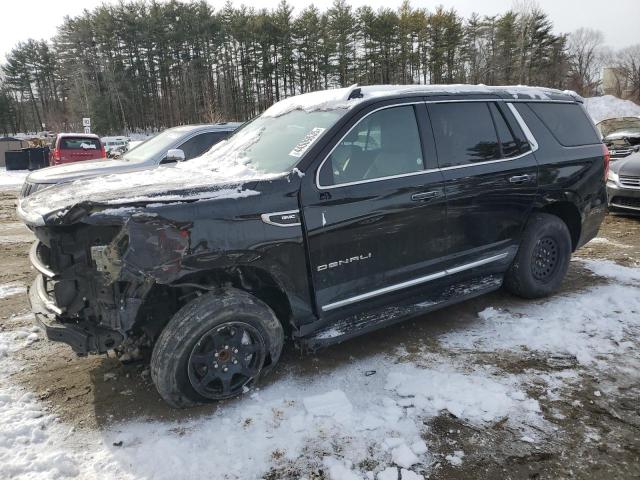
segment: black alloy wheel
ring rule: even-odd
[[[194,346],[189,358],[188,371],[189,381],[196,392],[206,398],[214,400],[219,400],[231,397],[242,393],[243,389],[250,384],[260,371],[266,357],[266,348],[264,340],[257,329],[246,323],[239,321],[230,321],[222,324],[206,332]]]

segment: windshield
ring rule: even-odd
[[[169,149],[171,148],[175,141],[181,138],[186,134],[192,131],[192,128],[182,127],[177,127],[175,128],[168,129],[144,142],[123,156],[122,160],[135,162],[147,160],[161,154],[166,154]]]
[[[605,120],[597,124],[596,126],[602,135],[604,137],[621,130],[629,130],[640,131],[640,118],[632,117],[623,117],[619,118],[616,118]]]
[[[226,140],[215,145],[201,158],[206,159],[213,157],[224,156],[230,160],[237,161],[263,173],[274,174],[289,171],[299,160],[332,125],[345,113],[346,109],[339,108],[334,110],[314,111],[293,110],[278,116],[267,116],[263,114],[245,125]]]

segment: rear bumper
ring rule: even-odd
[[[625,211],[629,213],[635,213],[640,214],[640,188],[627,188],[616,184],[612,182],[607,182],[607,190],[608,204],[611,211]]]

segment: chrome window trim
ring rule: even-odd
[[[273,221],[269,218],[274,215],[279,215],[296,214],[300,217],[300,209],[284,211],[265,213],[261,214],[261,218],[264,223],[279,227],[301,226],[301,222],[286,224],[281,224]]]
[[[320,183],[320,172],[326,162],[340,143],[350,134],[353,129],[369,116],[379,111],[390,108],[401,106],[417,105],[424,104],[424,101],[406,102],[382,106],[371,111],[362,117],[355,123],[349,129],[335,144],[325,157],[316,171],[316,187],[320,190],[327,190],[347,186],[368,183],[402,177],[427,173],[436,171],[438,169],[432,169],[428,170],[424,169],[419,171],[371,179],[326,186],[322,186]],[[419,132],[419,126],[416,117],[416,126]]]
[[[394,104],[381,107],[371,111],[364,116],[347,131],[336,143],[317,168],[315,177],[316,183],[316,187],[320,190],[326,190],[393,179],[438,172],[439,171],[445,171],[517,160],[535,152],[539,149],[538,143],[526,123],[513,104],[514,101],[523,102],[530,102],[531,100],[524,99],[520,100],[494,99],[462,99],[458,100],[444,100],[424,101]],[[359,123],[370,115],[378,111],[399,106],[424,104],[441,103],[498,102],[497,101],[505,102],[507,106],[515,117],[516,121],[522,130],[531,148],[528,151],[516,156],[498,159],[452,166],[435,168],[395,175],[326,186],[320,185],[320,172],[326,162],[337,147],[346,137]],[[564,102],[554,101],[554,103],[576,103],[568,101]]]
[[[531,151],[532,153],[538,150],[539,146],[533,134],[524,120],[513,104],[510,102],[505,103],[509,109],[514,116],[516,120],[526,137],[531,147]]]
[[[508,252],[504,252],[499,254],[456,267],[444,270],[428,275],[385,287],[362,294],[342,300],[325,305],[321,307],[322,311],[328,311],[355,303],[377,296],[414,286],[457,273],[473,268],[497,261],[507,257]]]

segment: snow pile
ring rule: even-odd
[[[19,190],[22,186],[26,178],[30,172],[25,170],[9,171],[4,167],[0,167],[0,190]]]
[[[623,100],[611,95],[605,95],[605,96],[585,98],[584,103],[585,107],[595,123],[598,123],[603,120],[616,117],[633,116],[640,117],[640,106],[629,100]]]
[[[443,347],[490,350],[511,350],[517,349],[574,355],[582,365],[597,365],[603,361],[599,358],[604,355],[632,353],[635,348],[629,340],[640,336],[640,298],[637,293],[640,282],[640,270],[621,266],[605,261],[587,261],[583,263],[596,274],[614,279],[619,283],[593,287],[584,292],[555,297],[506,309],[488,308],[478,313],[480,322],[463,330],[443,335],[439,340]]]
[[[12,353],[28,344],[29,333],[25,332],[1,332],[0,337],[0,479],[52,479],[76,477],[80,476],[83,462],[82,453],[74,452],[66,445],[70,435],[69,429],[58,422],[55,417],[45,412],[41,403],[30,393],[10,383],[10,375],[16,372],[20,367],[12,358]],[[86,446],[82,438],[76,434],[76,442]],[[27,343],[22,342],[23,333],[26,333]]]
[[[445,410],[457,417],[478,425],[506,417],[515,418],[524,416],[535,422],[540,409],[537,401],[529,398],[519,389],[517,379],[509,376],[491,376],[489,372],[475,372],[471,374],[459,372],[454,369],[443,366],[439,368],[423,370],[410,367],[407,372],[390,374],[385,388],[396,392],[402,399],[402,405],[414,407],[416,411],[429,416],[435,416]]]
[[[8,283],[4,284],[0,284],[0,299],[1,299],[26,292],[26,288],[22,285],[17,283]]]

